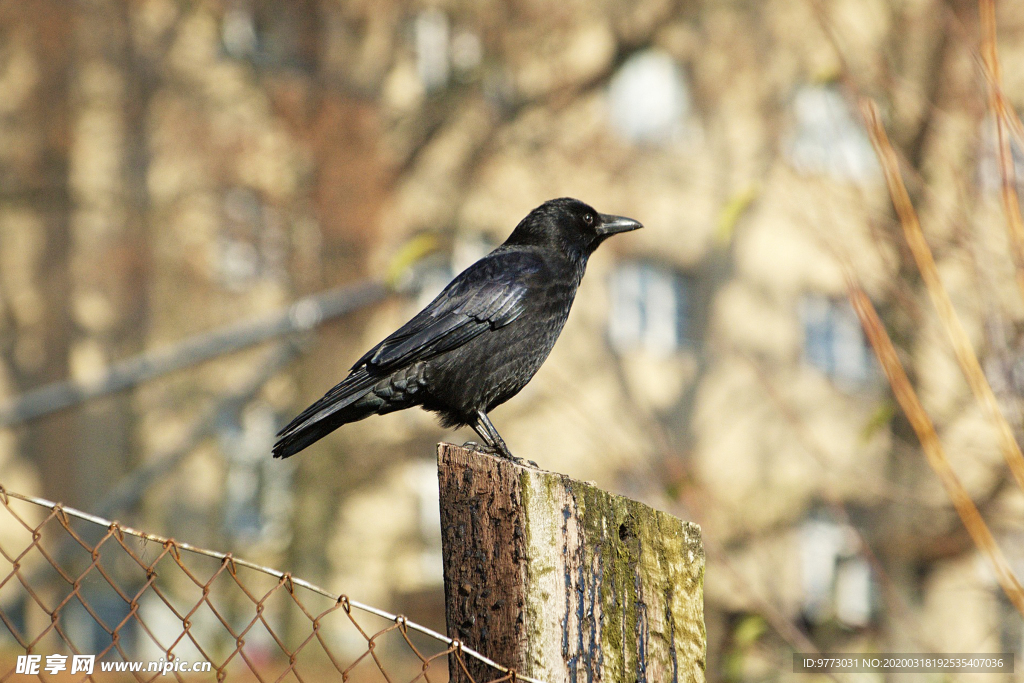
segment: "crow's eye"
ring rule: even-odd
[[[594,216],[590,213],[586,213],[583,217],[584,222],[588,225],[593,225],[594,221]]]

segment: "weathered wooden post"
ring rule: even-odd
[[[439,444],[438,459],[448,634],[517,672],[549,683],[584,682],[642,683],[648,681],[704,681],[705,637],[703,614],[704,551],[698,526],[562,475],[515,465],[507,460],[448,444]],[[494,672],[467,657],[470,674],[477,683],[494,679]],[[467,681],[464,673],[452,665],[451,681]]]

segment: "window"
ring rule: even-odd
[[[443,88],[448,84],[450,71],[449,52],[449,21],[447,15],[436,9],[425,9],[418,14],[414,22],[414,37],[417,73],[425,91],[429,93]]]
[[[835,586],[835,607],[837,619],[850,627],[863,628],[869,624],[872,616],[872,575],[870,566],[866,559],[858,555],[839,558],[836,565]]]
[[[794,125],[785,152],[790,164],[801,173],[827,175],[839,180],[858,182],[870,181],[879,176],[880,171],[873,148],[859,121],[838,89],[830,85],[804,86],[796,93],[793,104]]]
[[[437,465],[432,461],[415,461],[405,466],[405,484],[410,489],[416,501],[419,535],[422,542],[419,551],[419,568],[422,582],[430,584],[443,585],[443,566],[440,505],[438,494]]]
[[[981,149],[978,159],[978,181],[980,186],[984,191],[992,193],[998,192],[1001,186],[1001,177],[998,139],[995,121],[989,116],[983,121],[980,133]],[[1010,145],[1018,192],[1024,192],[1024,150],[1011,136]]]
[[[416,294],[409,311],[410,316],[414,315],[425,307],[452,281],[456,274],[451,266],[446,263],[435,263],[423,265],[415,275],[413,284]]]
[[[609,335],[613,347],[621,352],[641,348],[654,355],[666,356],[680,349],[689,339],[690,288],[688,278],[671,269],[645,263],[626,263],[619,266],[613,274],[610,282],[611,314],[609,320]]]
[[[805,295],[800,303],[800,315],[804,330],[804,361],[820,370],[843,388],[853,389],[863,386],[873,381],[877,374],[873,353],[865,337],[858,318],[852,307],[846,299],[835,299],[819,295]]]
[[[458,237],[454,240],[450,255],[436,251],[432,251],[421,257],[403,271],[398,287],[415,293],[415,297],[410,304],[409,316],[414,315],[430,303],[457,275],[490,252],[496,245],[484,235],[474,235],[466,237]],[[415,250],[416,246],[410,242],[409,248]]]
[[[670,55],[660,50],[650,49],[635,54],[629,57],[612,77],[609,88],[609,112],[613,128],[626,139],[637,144],[666,144],[680,137],[683,130],[684,119],[690,111],[690,92],[684,74]]]
[[[259,281],[281,282],[286,278],[285,260],[286,248],[286,235],[279,214],[263,200],[259,193],[249,188],[236,187],[225,191],[222,210],[222,221],[215,245],[213,268],[220,284],[226,289],[237,292],[244,291]]]
[[[996,612],[995,616],[998,629],[1000,652],[1013,653],[1019,659],[1024,653],[1024,624],[1019,613],[1004,591],[1000,589],[994,575],[986,571],[983,575],[990,584],[995,593]],[[1017,531],[1005,531],[999,534],[998,543],[1005,550],[1010,569],[1019,577],[1024,573],[1024,533]]]
[[[282,463],[265,456],[273,443],[279,420],[273,410],[266,403],[258,402],[250,406],[240,415],[224,415],[218,427],[218,435],[227,470],[225,480],[222,511],[225,531],[233,538],[250,543],[286,538],[291,499],[290,488],[290,467],[281,467]]]
[[[874,584],[870,566],[864,557],[859,554],[859,544],[854,528],[823,516],[812,516],[804,522],[800,530],[800,553],[803,593],[803,614],[810,624],[819,624],[835,619],[849,627],[861,628],[869,625],[873,614]]]
[[[298,0],[288,3],[277,3],[266,0],[231,0],[226,6],[221,23],[221,43],[226,54],[232,58],[247,61],[255,67],[262,69],[285,69],[309,73],[315,70],[317,59],[317,38],[319,34],[318,14],[315,4],[309,0]]]
[[[1024,653],[1024,626],[1021,619],[1020,614],[1001,589],[996,591],[996,600],[998,615],[1000,652],[1014,653],[1019,659]]]

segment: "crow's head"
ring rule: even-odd
[[[642,228],[639,222],[629,218],[599,213],[590,206],[574,198],[560,198],[547,201],[529,213],[519,224],[505,244],[533,245],[551,247],[571,257],[586,259],[605,239],[614,234]]]

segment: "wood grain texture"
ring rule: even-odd
[[[522,627],[525,607],[523,592],[525,549],[523,509],[515,471],[508,467],[501,467],[497,457],[479,458],[479,454],[443,443],[439,449],[439,476],[447,624],[450,636],[508,666],[520,667],[518,654],[523,650],[525,633]],[[466,657],[471,677],[478,683],[494,679],[494,670]],[[467,680],[452,666],[452,681]]]
[[[450,634],[476,650],[527,675],[553,683],[565,681],[704,681],[705,651],[703,612],[704,555],[698,526],[558,474],[522,467],[503,459],[442,443],[438,453],[447,620]],[[478,683],[495,678],[494,671],[482,666],[469,672]],[[453,672],[452,681],[467,681],[463,672]]]

